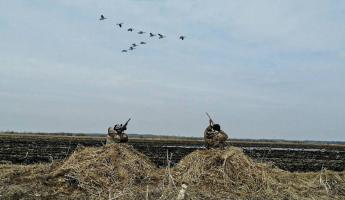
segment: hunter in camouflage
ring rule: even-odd
[[[206,113],[209,118],[209,126],[205,129],[204,134],[204,139],[206,146],[207,149],[212,148],[224,148],[226,145],[226,140],[228,139],[228,135],[222,130],[219,124],[215,124],[209,115]]]
[[[124,143],[128,142],[128,135],[123,131],[127,130],[127,126],[130,119],[123,125],[121,124],[116,124],[113,128],[111,127],[108,128],[108,134],[106,144],[120,143]]]

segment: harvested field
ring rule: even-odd
[[[243,149],[245,154],[257,161],[262,162],[268,162],[273,164],[284,170],[305,172],[312,171],[319,171],[324,168],[335,171],[341,171],[345,170],[345,145],[323,144],[314,144],[299,142],[269,142],[241,140],[230,140],[229,144]],[[50,162],[53,160],[59,160],[67,158],[74,150],[80,146],[91,147],[101,146],[105,144],[105,137],[87,136],[72,136],[48,134],[44,135],[30,134],[0,134],[0,163],[25,164],[30,164],[42,162]],[[138,151],[146,155],[156,166],[163,167],[167,166],[166,157],[166,152],[172,153],[171,164],[174,165],[187,155],[196,150],[204,149],[203,141],[181,138],[177,139],[164,137],[142,138],[136,138],[130,137],[129,143]]]
[[[20,165],[14,165],[6,164],[0,165],[0,199],[7,199],[175,199],[179,196],[184,199],[268,199],[345,199],[345,173],[325,170],[311,173],[294,173],[285,171],[268,164],[255,162],[243,153],[241,149],[235,147],[231,147],[224,150],[197,150],[186,156],[174,167],[169,166],[170,155],[167,155],[168,166],[164,168],[158,168],[143,154],[135,150],[131,145],[123,144],[116,144],[102,147],[80,147],[69,157],[64,160],[44,164]],[[182,183],[186,188],[184,192],[181,188]]]

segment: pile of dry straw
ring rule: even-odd
[[[204,150],[196,151],[185,157],[176,167],[156,168],[146,156],[133,149],[130,145],[122,144],[116,144],[97,148],[81,148],[74,152],[67,160],[45,164],[38,164],[25,166],[17,165],[0,165],[0,199],[129,199],[246,199],[251,200],[284,199],[288,200],[293,199],[345,199],[345,172],[333,172],[324,170],[318,173],[292,173],[284,171],[267,164],[257,163],[248,158],[239,148],[230,147],[224,150]],[[180,188],[184,183],[184,189]]]

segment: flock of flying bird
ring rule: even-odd
[[[155,34],[151,32],[149,34],[150,39],[151,38],[157,36],[158,36],[158,39],[162,39],[166,37],[166,36],[160,33]],[[132,51],[139,45],[135,43],[133,43],[128,49],[124,49],[120,52],[126,53],[124,52]],[[107,19],[102,13],[99,20],[102,20],[100,21]],[[124,27],[123,26],[123,23],[117,23],[116,25],[120,28]],[[184,40],[186,37],[182,35],[180,36],[179,37],[180,40]],[[147,33],[143,31],[138,31],[140,32],[136,32],[141,35]],[[127,31],[132,32],[135,30],[132,28],[128,28]],[[145,43],[147,42],[142,41],[138,44],[143,45],[147,44]]]

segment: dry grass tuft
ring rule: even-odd
[[[232,147],[222,150],[201,150],[193,152],[180,161],[176,167],[168,167],[164,169],[157,169],[146,156],[133,149],[129,144],[114,144],[108,146],[93,148],[82,148],[77,150],[66,160],[62,162],[55,162],[48,164],[38,164],[25,166],[19,165],[0,165],[0,199],[119,199],[176,199],[178,195],[183,199],[237,199],[241,200],[298,199],[313,199],[317,200],[336,199],[345,199],[345,177],[344,172],[334,172],[323,170],[318,173],[292,173],[284,171],[267,164],[254,162],[243,153],[241,149]],[[171,155],[167,154],[168,164]],[[184,183],[184,188],[180,187]]]
[[[91,198],[99,198],[124,199],[141,197],[146,192],[141,189],[146,187],[147,185],[155,183],[155,181],[152,175],[156,169],[153,163],[144,155],[134,150],[131,145],[123,144],[114,144],[98,148],[97,147],[80,149],[75,152],[63,163],[59,169],[54,172],[54,177],[63,177],[62,181],[65,182],[68,187],[73,187],[86,194]],[[138,193],[143,193],[142,195],[138,195]]]
[[[224,150],[206,150],[196,151],[190,154],[180,161],[175,170],[176,176],[179,182],[188,184],[189,194],[192,199],[265,199],[284,199],[288,200],[293,199],[345,199],[345,177],[343,172],[339,173],[324,170],[319,173],[291,173],[277,168],[268,164],[255,162],[248,157],[239,148],[231,147]]]

